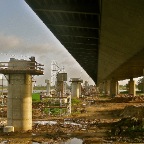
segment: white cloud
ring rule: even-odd
[[[41,76],[37,77],[38,81],[39,84],[44,83],[45,78],[46,79],[50,79],[51,69],[51,64],[52,60],[56,60],[61,68],[64,66],[66,71],[68,74],[68,78],[78,77],[87,78],[88,78],[88,75],[86,73],[80,66],[76,61],[62,45],[58,45],[57,43],[47,43],[31,44],[29,43],[25,40],[19,37],[13,36],[9,36],[2,34],[0,34],[0,61],[10,61],[8,60],[12,57],[19,59],[27,59],[32,56],[35,56],[37,62],[43,64],[44,64],[44,76]]]
[[[19,47],[22,42],[22,39],[19,38],[15,36],[7,36],[3,34],[0,34],[0,50],[3,51],[10,51],[8,50],[12,51],[13,50],[14,51]]]

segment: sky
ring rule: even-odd
[[[54,59],[57,62],[59,67],[64,67],[65,71],[68,75],[68,82],[70,78],[80,78],[84,80],[82,81],[88,81],[90,85],[91,83],[93,86],[94,82],[89,76],[71,55],[55,37],[51,32],[39,18],[33,11],[26,3],[24,0],[0,0],[0,62],[7,62],[12,58],[29,60],[29,57],[34,56],[35,56],[37,62],[43,64],[44,64],[44,75],[42,76],[36,76],[34,77],[37,82],[38,85],[45,85],[45,79],[51,79],[51,63]]]

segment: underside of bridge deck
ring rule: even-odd
[[[99,50],[98,71],[98,81],[102,81],[109,78],[109,79],[114,78],[120,80],[141,76],[143,75],[144,60],[144,56],[141,54],[144,50],[144,35],[143,31],[144,19],[143,13],[144,13],[143,5],[144,7],[144,1],[142,0],[136,1],[138,0],[103,0],[102,3],[101,29],[100,42]]]
[[[44,23],[52,32],[61,43],[71,54],[76,60],[85,70],[95,82],[96,80],[97,75],[98,53],[99,33],[100,23],[100,1],[98,0],[44,0],[26,0],[26,1],[31,7],[34,11]]]
[[[113,78],[119,80],[141,76],[143,75],[144,59],[144,34],[143,30],[144,22],[144,1],[142,0],[136,1],[138,0],[25,0],[28,4],[38,16],[44,23],[52,32],[61,43],[71,54],[77,61],[85,70],[93,80],[97,83],[103,82],[105,80]]]

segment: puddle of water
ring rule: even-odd
[[[75,138],[71,138],[73,139],[70,139],[64,142],[60,142],[59,144],[82,144],[83,141],[81,139]],[[48,142],[44,142],[40,143],[36,142],[32,142],[32,144],[48,144]]]
[[[55,121],[33,121],[33,124],[37,124],[46,125],[46,124],[53,125],[58,123]],[[80,126],[81,127],[83,125],[76,123],[75,123],[71,121],[65,121],[64,124],[68,124],[76,126]]]
[[[39,124],[44,125],[49,124],[50,125],[57,124],[57,122],[55,121],[33,121],[33,124]]]
[[[64,122],[64,124],[70,124],[76,126],[76,125],[81,126],[83,125],[76,123],[73,122],[69,119],[65,119]]]
[[[6,141],[1,141],[0,144],[8,144],[10,142]]]
[[[63,143],[61,144],[82,144],[83,141],[81,139],[75,138],[71,138],[73,139],[70,139]]]
[[[37,134],[32,133],[32,136],[35,136]]]
[[[77,126],[75,125],[80,126],[81,126],[81,124],[73,123],[74,122],[66,121],[68,122],[64,122],[64,124],[69,124]]]
[[[32,142],[32,144],[42,144],[37,142],[36,142]]]
[[[32,144],[41,144],[37,142],[36,142],[32,142]]]

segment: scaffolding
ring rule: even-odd
[[[56,77],[59,67],[56,61],[53,60],[51,64],[51,86],[55,86],[56,84]]]
[[[5,106],[7,102],[6,97],[7,99],[7,90],[5,88],[4,84],[5,78],[4,80],[3,76],[1,76],[0,81],[1,81],[0,88],[0,93],[1,105],[0,103],[1,106]]]
[[[27,73],[33,75],[43,75],[43,68],[40,67],[44,65],[42,65],[36,62],[28,61],[28,64],[27,65],[23,65],[22,61],[11,61],[13,62],[9,61],[11,62],[0,62],[0,73],[5,74],[3,75],[7,74],[11,74],[15,73],[16,74],[20,74]],[[19,66],[18,64],[19,62]]]
[[[51,93],[51,96],[42,96],[42,98],[43,98],[48,101],[47,102],[43,107],[44,109],[47,108],[48,108],[49,114],[50,114],[52,109],[58,108],[60,111],[60,113],[58,114],[62,115],[63,111],[62,113],[63,109],[66,109],[66,114],[71,114],[71,95],[67,94],[66,93],[66,85],[67,77],[67,73],[64,73],[64,70],[63,73],[61,73],[57,72],[56,79],[56,93]]]
[[[60,96],[55,96],[49,97],[45,96],[41,97],[45,100],[43,101],[46,101],[42,108],[43,108],[43,111],[45,111],[45,109],[48,109],[48,113],[49,115],[53,114],[50,112],[56,108],[57,109],[59,109],[59,114],[60,116],[66,114],[66,115],[70,115],[71,113],[71,95],[66,95],[68,96],[58,97]]]

